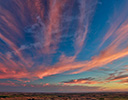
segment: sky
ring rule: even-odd
[[[117,91],[121,92],[128,91],[128,35],[128,0],[0,0],[0,92],[67,92],[113,92]]]

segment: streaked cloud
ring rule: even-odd
[[[23,91],[22,90],[26,90],[26,92],[30,92],[30,90],[33,90],[33,92],[40,92],[38,91],[47,92],[83,92],[87,91],[92,92],[93,91],[97,92],[103,90],[104,88],[96,86],[72,86],[60,85],[56,85],[52,84],[54,85],[51,84],[43,86],[45,85],[33,85],[35,84],[31,85],[24,84],[16,85],[11,85],[11,83],[8,87],[9,91],[8,89],[8,93],[11,89],[11,87],[9,87],[10,85],[14,88],[15,86],[15,89],[13,89],[13,92],[17,92],[20,91],[16,89],[19,88],[23,88],[21,90],[22,93]],[[4,87],[8,85],[9,84],[6,85],[6,83],[2,83],[0,84],[1,90],[2,91],[6,90],[4,89],[3,88],[3,87],[6,88]]]
[[[79,53],[81,50],[83,46],[86,39],[86,34],[87,36],[89,26],[91,19],[91,18],[93,15],[97,2],[97,0],[93,1],[93,0],[88,1],[88,0],[83,1],[85,0],[80,0],[79,3],[79,8],[80,12],[79,17],[78,27],[76,28],[78,28],[75,35],[75,48],[77,49],[77,53]]]
[[[88,77],[89,78],[84,78],[71,80],[62,82],[64,85],[74,85],[87,84],[98,84],[103,82],[96,81],[94,78]]]
[[[109,20],[102,19],[103,24],[107,22],[106,26],[104,26],[106,30],[102,29],[96,30],[97,32],[96,36],[91,36],[95,30],[95,27],[99,27],[100,19],[105,16],[101,14],[97,15],[103,11],[99,11],[100,6],[104,8],[104,3],[100,2],[96,0],[76,0],[72,1],[66,0],[24,0],[20,1],[16,0],[6,1],[0,1],[0,80],[6,79],[10,81],[4,82],[3,80],[0,84],[2,86],[13,86],[20,87],[20,86],[32,88],[43,88],[48,92],[51,87],[55,91],[85,91],[85,89],[92,91],[99,91],[103,89],[103,84],[116,83],[127,83],[128,76],[126,72],[128,71],[127,67],[127,62],[121,62],[120,60],[128,57],[128,22],[127,1],[122,1],[123,7],[122,5],[114,11],[109,11],[105,15],[110,16]],[[35,80],[44,80],[52,75],[65,74],[66,73],[74,75],[79,74],[83,72],[90,71],[93,69],[97,69],[101,67],[107,66],[109,63],[112,68],[114,61],[118,61],[126,65],[126,66],[123,66],[116,64],[115,65],[125,68],[122,70],[118,68],[116,69],[115,73],[110,73],[106,72],[107,78],[100,81],[94,78],[89,77],[87,78],[71,78],[72,80],[58,82],[56,84],[52,84],[48,82],[45,82],[41,84],[34,84]],[[95,43],[89,43],[95,39]],[[112,71],[114,70],[109,70],[109,66],[107,71]],[[102,36],[100,40],[98,36]],[[97,85],[91,87],[89,85]],[[91,56],[87,57],[89,53]],[[81,85],[86,85],[88,86],[79,86]],[[103,31],[105,33],[99,33]],[[97,47],[99,49],[96,51]],[[63,90],[61,89],[66,88]],[[95,20],[98,19],[98,21]]]

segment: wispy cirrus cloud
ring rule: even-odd
[[[87,35],[90,22],[92,17],[95,10],[95,9],[97,2],[97,1],[90,0],[90,1],[87,0],[83,1],[85,0],[81,0],[77,3],[79,3],[79,10],[80,12],[78,18],[79,18],[78,23],[77,32],[76,30],[75,39],[75,47],[77,51],[75,52],[79,53],[81,50],[83,46],[86,39],[86,35]]]
[[[0,48],[0,79],[15,79],[23,84],[17,83],[19,84],[9,82],[5,84],[4,82],[0,84],[6,86],[10,84],[18,86],[39,87],[53,88],[54,91],[54,86],[56,87],[58,91],[62,91],[63,88],[67,88],[64,91],[83,91],[88,88],[93,90],[100,89],[100,87],[96,87],[70,86],[73,84],[77,85],[80,84],[87,84],[85,85],[93,84],[99,84],[116,81],[123,81],[128,78],[127,75],[123,75],[121,74],[116,76],[111,74],[110,77],[102,82],[103,81],[98,81],[92,78],[85,78],[75,79],[63,82],[59,85],[52,85],[48,83],[39,85],[27,85],[26,83],[35,78],[40,79],[51,75],[60,74],[69,71],[69,74],[75,74],[79,73],[96,68],[102,67],[114,61],[122,58],[128,56],[128,49],[127,45],[128,35],[128,22],[126,10],[123,10],[127,8],[126,6],[121,10],[125,11],[121,13],[119,17],[117,12],[114,17],[112,17],[113,21],[111,22],[112,26],[110,28],[106,33],[100,46],[104,45],[104,44],[110,37],[111,40],[105,49],[99,52],[99,54],[95,55],[89,60],[84,60],[80,61],[76,59],[78,55],[86,43],[87,35],[89,31],[89,26],[91,22],[97,3],[97,1],[91,0],[76,0],[73,2],[66,0],[61,1],[59,0],[52,0],[54,1],[48,0],[44,1],[40,0],[25,0],[21,1],[14,0],[6,2],[11,9],[9,9],[3,1],[0,1],[0,20],[1,18],[0,27],[1,25],[0,34],[0,45],[2,45]],[[74,55],[70,56],[60,50],[61,45],[66,45],[64,50],[70,50],[67,52],[72,52],[74,50]],[[54,64],[49,64],[48,61],[46,61],[50,59],[55,60]],[[70,38],[70,43],[64,42]],[[27,78],[27,81],[23,81],[22,78]],[[69,47],[70,44],[73,49],[72,51]],[[55,59],[57,54],[57,60]],[[58,89],[60,86],[61,90]],[[86,56],[85,54],[81,56]],[[48,63],[48,65],[43,64]],[[72,73],[70,71],[74,71]]]
[[[110,38],[115,37],[113,36],[117,36],[118,33],[119,35],[119,32],[117,32],[120,26],[120,24],[121,26],[123,22],[124,24],[127,19],[127,15],[128,17],[127,11],[125,10],[127,7],[127,0],[124,5],[120,7],[115,9],[114,12],[113,16],[112,14],[113,17],[109,18],[109,21],[110,27],[105,35],[101,44],[100,43],[100,47]]]
[[[71,70],[73,70],[81,68],[80,70],[72,73],[73,74],[79,73],[85,71],[95,68],[101,67],[111,62],[124,57],[128,55],[128,50],[126,47],[125,49],[119,52],[113,54],[109,54],[109,51],[105,51],[103,52],[98,56],[93,57],[92,60],[88,61],[78,62],[74,62],[74,61],[63,63],[59,62],[54,65],[49,69],[44,70],[42,69],[41,68],[37,75],[41,78],[46,76],[60,73]]]
[[[116,35],[113,39],[111,43],[104,49],[106,50],[101,51],[101,53],[97,56],[93,56],[91,60],[89,61],[76,62],[74,61],[66,63],[59,64],[61,63],[59,62],[52,66],[52,68],[48,69],[47,69],[44,71],[41,72],[43,73],[38,76],[41,77],[39,76],[43,77],[49,75],[60,73],[67,71],[77,69],[81,69],[77,71],[72,73],[73,74],[79,73],[82,72],[95,68],[101,67],[107,64],[124,57],[128,56],[128,47],[126,47],[127,43],[126,41],[128,40],[128,31],[127,27],[128,23],[127,19],[123,19],[123,22],[118,23],[121,25],[114,31],[114,34],[112,30],[111,32],[115,35]],[[120,46],[124,43],[125,46],[121,49]],[[127,15],[128,14],[124,15],[126,17]],[[117,21],[115,18],[115,22]],[[125,8],[127,8],[126,5]],[[54,73],[53,71],[54,69]]]
[[[76,46],[80,48],[83,46],[86,35],[88,31],[89,23],[93,14],[96,5],[96,1],[87,1],[82,0],[80,1],[70,2],[66,0],[61,1],[57,0],[50,1],[50,0],[46,2],[39,0],[34,0],[28,1],[30,0],[18,1],[14,0],[12,1],[8,1],[5,3],[2,1],[0,1],[1,14],[0,16],[1,22],[0,39],[2,40],[1,45],[5,45],[4,46],[6,49],[1,48],[1,52],[5,52],[0,54],[2,55],[0,58],[3,62],[4,61],[1,65],[1,78],[21,78],[40,77],[47,76],[47,68],[51,68],[50,70],[54,69],[55,66],[58,67],[62,65],[64,66],[74,62],[77,55],[70,57],[63,55],[61,55],[59,62],[52,66],[38,65],[33,59],[32,55],[35,56],[42,55],[47,55],[50,60],[50,55],[57,52],[58,45],[61,40],[63,36],[69,37],[67,35],[63,35],[64,33],[63,31],[67,32],[69,31],[67,26],[62,24],[66,23],[69,27],[73,20],[77,20],[75,24],[79,23],[78,24],[77,32],[74,32],[73,35],[74,48]],[[78,5],[79,12],[77,12],[75,17],[70,13],[68,12],[72,12],[74,2],[75,3],[79,4]],[[40,70],[42,71],[46,71],[45,75],[38,75],[37,72],[41,73]],[[70,67],[68,70],[61,71],[61,68],[57,68],[60,70],[54,73],[59,73],[70,70]],[[66,7],[69,7],[69,11],[65,10]],[[10,4],[7,8],[6,4]],[[34,71],[34,66],[36,66],[36,68]],[[8,9],[9,6],[12,9]],[[68,6],[71,4],[73,6]],[[29,37],[31,38],[27,39],[25,39]],[[9,71],[10,67],[12,69]],[[28,53],[28,51],[30,52],[32,53]],[[47,6],[43,5],[46,4]],[[81,49],[76,52],[80,51]]]
[[[122,75],[115,77],[112,79],[110,80],[113,81],[125,79],[128,79],[128,75],[126,74],[127,75]]]
[[[128,79],[128,74],[126,73],[118,72],[120,73],[116,72],[108,75],[110,76],[106,78],[108,79],[105,79],[106,81],[107,82],[120,81]]]

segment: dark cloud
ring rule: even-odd
[[[89,81],[88,80],[90,81],[95,79],[96,78],[87,77],[89,78],[85,78],[75,79],[67,81],[63,81],[63,83],[71,83],[75,81],[75,80],[80,81],[85,80]]]

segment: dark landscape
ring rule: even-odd
[[[120,92],[116,93],[111,92],[107,93],[109,92],[101,93],[17,93],[11,92],[13,93],[9,93],[5,92],[7,93],[0,93],[0,100],[128,100],[128,93],[126,92],[122,93],[124,92],[118,93]]]

